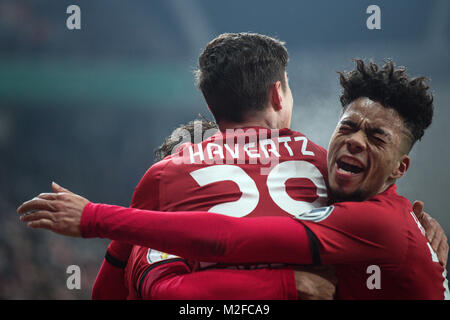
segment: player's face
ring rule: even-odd
[[[285,80],[286,86],[285,90],[282,90],[282,95],[283,93],[282,99],[283,107],[282,122],[279,128],[290,128],[292,114],[293,104],[293,98],[291,90],[289,85],[289,81],[286,71],[285,74]]]
[[[407,131],[401,118],[395,110],[384,107],[380,104],[367,98],[359,98],[350,104],[342,115],[331,138],[328,150],[328,163],[329,185],[332,196],[339,201],[348,200],[361,201],[371,197],[383,191],[407,171],[409,163],[409,159],[407,155]]]

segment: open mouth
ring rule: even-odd
[[[336,161],[338,171],[345,174],[354,174],[352,175],[358,174],[364,171],[365,167],[358,161],[351,158],[345,156],[340,158],[340,159]]]

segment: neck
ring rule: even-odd
[[[394,184],[395,184],[396,180],[397,179],[389,179],[380,190],[377,194],[379,194],[385,191]]]
[[[252,120],[250,121],[237,122],[227,121],[219,121],[218,125],[219,125],[220,130],[223,131],[227,129],[233,129],[249,127],[261,127],[269,129],[275,129],[276,127],[266,121],[262,120],[258,121],[259,120]]]

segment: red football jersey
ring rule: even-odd
[[[304,264],[319,263],[335,265],[337,270],[339,299],[449,299],[450,295],[444,269],[427,241],[422,228],[415,218],[408,200],[398,195],[395,184],[382,193],[364,202],[345,202],[300,213],[294,218],[278,216],[269,216],[250,218],[238,218],[206,212],[171,212],[149,211],[90,203],[84,209],[81,224],[82,237],[107,237],[121,241],[127,239],[132,242],[200,260],[233,263],[251,263],[272,262],[292,264]]]
[[[177,152],[154,165],[148,170],[136,188],[131,206],[140,209],[166,211],[206,211],[238,217],[253,217],[269,215],[292,216],[296,213],[327,205],[326,174],[326,150],[310,141],[302,134],[286,129],[270,131],[264,128],[246,128],[219,133],[197,144],[188,143],[180,146]],[[140,246],[134,246],[129,259],[125,272],[131,298],[138,298],[145,277],[149,279],[158,279],[172,272],[171,268],[155,270],[154,266],[159,266],[166,261],[175,262],[174,267],[189,270],[193,263],[189,265],[178,257]],[[220,266],[215,264],[195,263],[195,269]]]
[[[314,233],[318,240],[320,255],[323,264],[334,264],[336,268],[336,274],[339,280],[337,290],[338,299],[450,299],[448,284],[445,270],[439,262],[437,255],[432,249],[425,236],[425,232],[413,212],[409,201],[396,193],[396,186],[392,185],[384,192],[364,202],[349,202],[337,203],[332,206],[314,210],[320,221],[299,220]]]

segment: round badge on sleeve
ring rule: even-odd
[[[164,260],[176,258],[180,258],[179,257],[174,255],[165,253],[157,250],[151,249],[149,249],[147,255],[147,261],[151,264]]]
[[[310,221],[317,222],[321,221],[325,219],[331,214],[334,209],[334,206],[330,206],[326,207],[322,207],[303,212],[295,215],[296,218],[302,220],[306,220]]]

